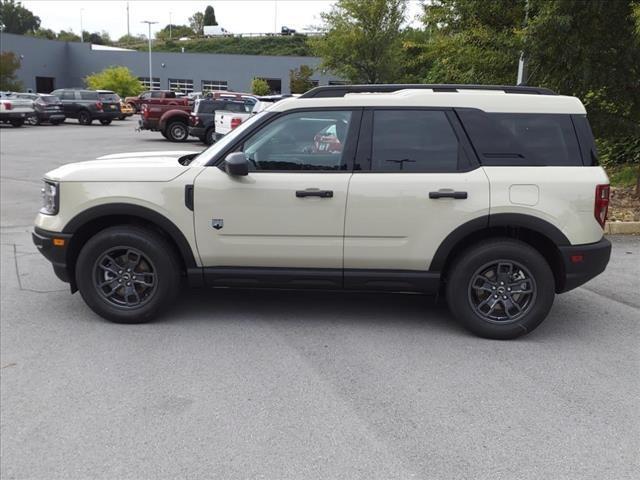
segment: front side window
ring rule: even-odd
[[[245,142],[242,151],[247,155],[252,171],[333,171],[346,169],[346,160],[344,156],[345,145],[351,121],[352,111],[318,111],[293,113],[284,116],[268,124]]]
[[[448,172],[457,170],[460,147],[458,140],[445,112],[432,110],[379,110],[374,112],[371,164],[371,171],[398,172],[402,171],[415,172]]]

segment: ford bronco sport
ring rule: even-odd
[[[555,295],[575,288],[602,272],[608,263],[611,245],[603,236],[609,196],[609,179],[597,163],[597,154],[583,104],[577,99],[534,87],[442,85],[319,86],[298,98],[285,99],[251,118],[202,153],[170,152],[113,155],[94,161],[65,165],[44,175],[43,206],[35,221],[34,241],[56,272],[96,313],[114,322],[146,322],[171,307],[183,279],[193,286],[344,289],[348,290],[443,293],[454,316],[468,329],[481,336],[500,339],[513,338],[535,329],[549,313]]]

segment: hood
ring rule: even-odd
[[[188,154],[198,153],[191,151],[171,151],[159,152],[144,152],[113,154],[100,157],[96,160],[67,164],[49,172],[44,176],[48,179],[58,181],[99,182],[121,182],[125,181],[138,182],[164,182],[173,180],[190,168],[182,165],[177,161],[181,157]]]

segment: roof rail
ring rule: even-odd
[[[345,85],[319,86],[312,89],[303,94],[300,98],[311,98],[342,97],[349,93],[375,93],[392,92],[407,89],[429,89],[435,92],[458,92],[458,90],[480,90],[503,91],[506,93],[529,94],[548,95],[557,95],[550,89],[539,87],[522,86],[478,85],[451,84],[374,84],[370,85]]]

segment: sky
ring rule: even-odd
[[[70,29],[79,34],[81,19],[83,30],[91,32],[106,30],[114,40],[127,33],[127,4],[129,4],[129,26],[132,35],[147,34],[148,25],[140,23],[144,20],[158,21],[158,25],[153,25],[152,33],[170,23],[188,25],[188,19],[195,11],[203,11],[210,3],[214,8],[218,23],[232,33],[266,33],[279,31],[283,25],[301,31],[307,29],[313,30],[312,26],[321,24],[320,12],[329,11],[334,1],[330,0],[214,0],[202,1],[180,0],[22,0],[22,4],[41,19],[41,28],[48,28],[57,31]],[[408,13],[411,20],[419,14],[421,0],[410,0]]]

